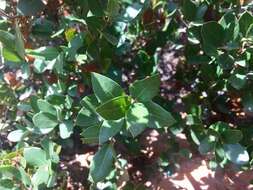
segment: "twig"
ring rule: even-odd
[[[0,9],[0,16],[7,17],[5,18],[11,19],[15,19],[19,17],[20,16],[12,16],[6,13],[4,10]]]

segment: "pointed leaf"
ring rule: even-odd
[[[124,92],[120,85],[118,84],[114,81],[109,78],[97,73],[92,73],[91,76],[93,90],[97,98],[100,102],[104,102],[114,98],[120,96],[124,95]]]
[[[114,153],[113,147],[110,145],[105,145],[100,148],[100,149],[95,155],[91,163],[90,170],[90,175],[92,179],[93,182],[96,183],[103,180],[108,176],[111,171],[113,167]]]
[[[87,127],[95,125],[99,123],[99,121],[98,117],[94,112],[89,110],[90,109],[84,108],[82,108],[79,112],[77,116],[76,123],[76,125],[84,127]]]
[[[108,16],[112,18],[118,15],[119,14],[120,6],[120,2],[117,0],[108,0],[107,8],[106,13],[107,11]]]
[[[0,42],[2,42],[5,48],[6,47],[9,49],[14,50],[15,48],[15,36],[9,32],[1,30],[0,31]]]
[[[99,143],[102,144],[109,140],[109,139],[117,134],[121,129],[124,123],[124,119],[119,119],[121,120],[111,121],[104,121],[100,129],[99,136]]]
[[[98,144],[99,140],[100,126],[101,125],[97,125],[89,127],[82,132],[81,135],[83,137],[82,140],[83,140],[85,144]]]
[[[117,120],[125,116],[125,114],[128,109],[130,105],[130,98],[127,96],[120,96],[106,102],[98,107],[97,108],[96,110],[104,119],[109,120]]]
[[[245,11],[241,16],[239,19],[240,32],[244,35],[242,36],[246,36],[246,34],[250,26],[253,22],[253,16],[247,11]]]
[[[126,116],[127,128],[129,130],[133,137],[135,137],[139,135],[142,132],[148,127],[149,119],[149,114],[148,109],[143,105],[145,104],[139,103],[134,103],[129,109]]]
[[[150,102],[145,103],[145,105],[147,108],[149,112],[150,116],[150,120],[154,120],[154,121],[158,122],[161,127],[171,126],[176,123],[176,121],[170,113],[159,105],[155,103],[150,101]]]
[[[136,81],[130,86],[130,92],[131,96],[135,98],[139,101],[144,102],[150,101],[152,98],[158,94],[160,86],[160,80],[159,75],[156,75],[149,77],[145,79]]]
[[[21,62],[22,60],[15,51],[5,48],[3,48],[3,52],[2,53],[5,60],[17,63]]]
[[[15,44],[16,50],[19,56],[24,60],[25,60],[25,50],[23,36],[21,32],[17,22],[15,24],[15,33],[16,31],[15,35],[16,39],[15,37]]]

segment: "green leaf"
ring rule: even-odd
[[[83,136],[82,140],[83,140],[85,144],[98,144],[99,142],[99,141],[100,125],[97,125],[89,127],[87,129],[83,130],[83,132],[81,134],[82,138]]]
[[[19,0],[17,6],[17,12],[22,15],[27,16],[31,16],[35,15],[44,10],[45,6],[45,5],[42,0]]]
[[[3,44],[5,48],[6,47],[11,50],[15,50],[15,36],[9,32],[1,30],[0,31],[0,40]]]
[[[81,100],[81,104],[83,107],[87,107],[88,109],[93,111],[94,113],[96,109],[97,106],[98,108],[99,104],[95,95],[93,93],[92,95],[86,96]]]
[[[56,58],[59,54],[59,52],[57,48],[48,46],[49,47],[41,47],[37,49],[26,49],[26,53],[35,57],[42,59],[48,60],[52,60]]]
[[[246,83],[246,75],[237,73],[232,74],[229,78],[228,81],[231,85],[233,87],[238,90],[242,89],[245,85]]]
[[[247,164],[249,160],[249,155],[245,148],[243,147],[239,144],[225,144],[224,147],[225,152],[226,156],[229,160],[235,164],[242,165]]]
[[[15,44],[16,50],[19,56],[24,60],[25,60],[25,50],[23,36],[21,32],[17,22],[15,24],[15,35],[16,39],[15,40]]]
[[[18,55],[17,53],[13,51],[6,48],[3,48],[3,56],[5,60],[18,63],[22,61],[22,60]]]
[[[44,59],[42,59],[36,58],[33,63],[34,67],[34,71],[37,73],[43,73],[45,70],[46,72],[47,66]]]
[[[102,34],[106,40],[110,43],[115,46],[118,44],[118,39],[114,36],[108,33],[104,32],[102,32]]]
[[[224,38],[224,30],[222,26],[218,23],[214,21],[211,21],[204,24],[203,24],[201,32],[202,36],[204,42],[209,45],[214,47],[218,47],[222,45]],[[220,35],[217,35],[218,34]]]
[[[55,128],[58,124],[57,118],[53,115],[52,115],[48,113],[40,112],[36,114],[33,117],[33,121],[34,125],[38,127],[38,128],[45,129],[51,129]]]
[[[100,129],[99,138],[99,143],[102,144],[104,143],[114,136],[119,132],[120,132],[121,129],[124,123],[124,119],[119,119],[121,120],[113,121],[104,121],[102,124],[102,125]]]
[[[31,181],[29,176],[28,175],[22,167],[19,167],[18,169],[20,173],[21,177],[21,179],[22,183],[26,186],[30,186],[31,185]]]
[[[57,182],[57,178],[58,174],[55,172],[51,172],[51,176],[50,174],[48,181],[47,182],[47,188],[51,188],[55,187]]]
[[[113,18],[119,14],[120,6],[120,2],[117,0],[108,0],[107,8],[106,11],[108,16],[112,18]]]
[[[51,61],[52,63],[50,64],[52,64],[54,69],[55,69],[58,74],[62,74],[64,70],[63,69],[64,61],[64,57],[63,53],[60,53],[56,58]]]
[[[200,142],[199,148],[198,149],[200,153],[204,155],[205,154],[214,150],[216,141],[218,139],[215,136],[211,135],[206,137]]]
[[[13,180],[9,179],[0,179],[0,189],[3,190],[12,190],[14,188],[14,184]],[[0,0],[0,4],[1,6],[1,2]]]
[[[233,57],[231,55],[224,53],[225,54],[221,54],[217,59],[217,62],[222,69],[227,70],[231,69],[233,66],[235,61]]]
[[[104,10],[100,0],[88,0],[88,4],[91,11],[94,15],[99,16],[103,16],[104,12]]]
[[[99,120],[97,114],[96,114],[92,111],[86,108],[82,108],[79,112],[77,116],[76,123],[76,125],[84,127],[92,126],[98,124],[99,122]]]
[[[220,134],[221,134],[227,130],[229,130],[229,128],[230,128],[228,124],[224,122],[219,122],[221,121],[217,122],[209,126],[209,129],[211,129],[219,133]]]
[[[79,49],[80,48],[83,46],[84,42],[83,43],[84,39],[84,34],[82,33],[78,33],[80,34],[76,34],[72,40],[68,43],[68,50],[66,54],[67,54],[68,60],[69,61],[74,61],[76,60],[76,56],[77,52]]]
[[[253,112],[253,94],[248,92],[247,94],[246,92],[242,98],[242,104],[245,112]]]
[[[223,141],[227,144],[235,144],[241,141],[243,137],[243,135],[241,131],[239,130],[233,129],[230,129],[226,130],[226,131],[222,133]]]
[[[248,30],[250,26],[253,22],[253,16],[247,11],[245,11],[241,16],[239,19],[240,32],[244,35],[242,36],[246,36]]]
[[[114,81],[109,78],[97,73],[92,73],[91,76],[91,78],[93,90],[97,98],[100,102],[104,102],[112,99],[116,97],[124,95],[124,92],[120,85],[118,84]]]
[[[182,3],[183,1],[182,6],[182,12],[186,20],[193,21],[195,20],[197,12],[197,5],[191,0],[183,0]]]
[[[49,103],[45,100],[40,99],[37,101],[37,105],[40,111],[46,113],[48,113],[55,116],[57,115],[56,109],[53,105]]]
[[[176,123],[176,121],[170,113],[159,105],[151,101],[150,102],[146,102],[145,105],[149,112],[150,117],[150,121],[158,122],[161,127],[167,127],[171,126]]]
[[[126,96],[120,96],[115,98],[114,98],[106,102],[98,107],[97,108],[96,110],[104,119],[109,120],[117,120],[125,116],[125,114],[128,109],[130,105],[130,97]]]
[[[236,40],[239,34],[239,23],[234,13],[233,12],[229,12],[227,13],[220,19],[219,23],[221,24],[225,31],[225,41],[234,40]]]
[[[112,145],[103,145],[95,155],[91,163],[90,170],[90,175],[92,179],[93,182],[96,183],[103,180],[108,176],[112,169],[113,168],[114,152]]]
[[[19,130],[15,130],[9,133],[7,137],[9,141],[14,142],[18,142],[22,140],[22,138],[25,133],[23,130],[17,129]]]
[[[136,98],[138,101],[145,102],[149,101],[155,96],[158,94],[160,86],[160,80],[159,75],[156,75],[152,76],[142,80],[136,81],[131,85],[129,90],[132,97]]]
[[[136,137],[148,127],[149,119],[149,114],[148,110],[143,103],[134,103],[129,109],[126,116],[127,128],[130,132],[133,137]]]
[[[212,160],[208,162],[210,163],[208,165],[210,169],[216,171],[214,170],[218,167],[218,163],[216,161]]]
[[[73,124],[71,120],[67,121],[65,121],[59,125],[60,135],[60,136],[62,139],[66,139],[70,137],[70,136],[73,132]]]
[[[58,155],[60,152],[61,147],[52,141],[48,139],[50,138],[46,138],[41,141],[41,145],[44,151],[46,152],[47,158],[51,158],[49,159],[54,163],[58,163],[59,161],[59,155]]]
[[[21,179],[21,175],[18,169],[10,165],[0,165],[0,174],[6,178],[12,178]]]
[[[42,166],[46,164],[47,164],[47,160],[45,151],[37,147],[31,147],[27,148],[24,148],[24,157],[28,164],[30,164],[32,166]]]
[[[43,165],[45,166],[40,166],[33,176],[32,177],[32,184],[36,187],[41,184],[47,184],[47,183],[49,179],[49,169],[47,165]]]

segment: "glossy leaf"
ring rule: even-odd
[[[24,41],[23,36],[21,32],[17,22],[15,24],[15,44],[16,50],[19,56],[24,60],[25,60],[25,52]]]
[[[202,27],[201,33],[204,43],[209,46],[213,47],[217,47],[221,46],[224,40],[224,37],[225,35],[223,27],[218,23],[213,21],[211,21],[206,23],[205,23]],[[217,35],[218,34],[220,35]]]
[[[69,138],[70,136],[73,132],[73,125],[72,121],[68,120],[69,121],[65,121],[61,123],[60,123],[59,127],[60,133],[61,138],[64,139]]]
[[[58,122],[56,116],[50,114],[48,113],[40,112],[36,114],[33,117],[33,121],[34,125],[38,127],[38,128],[45,129],[52,129],[58,125]]]
[[[206,137],[201,141],[198,149],[201,154],[207,154],[209,152],[213,151],[215,147],[216,140],[217,140],[215,136],[210,136]]]
[[[10,165],[1,165],[0,168],[0,174],[5,177],[8,178],[12,178],[21,179],[21,175],[18,169]]]
[[[136,81],[130,86],[130,92],[131,96],[135,98],[139,101],[144,102],[150,101],[152,98],[158,94],[160,86],[160,80],[159,75],[156,75],[152,76],[142,80]]]
[[[253,22],[253,16],[247,11],[245,11],[241,16],[239,19],[240,32],[245,36],[250,26]]]
[[[9,32],[1,30],[0,31],[0,40],[3,44],[3,45],[9,49],[14,50],[15,48],[15,36]]]
[[[37,14],[42,11],[45,7],[45,5],[42,0],[19,0],[17,6],[17,10],[19,14],[26,16],[32,16]]]
[[[104,119],[109,120],[117,120],[125,116],[126,113],[130,105],[130,98],[127,96],[121,96],[114,98],[106,102],[98,107],[97,108],[96,110]]]
[[[45,151],[39,148],[35,147],[28,147],[30,148],[25,148],[24,151],[24,157],[28,164],[32,165],[33,166],[42,166],[46,164],[47,164],[47,160]]]
[[[122,96],[124,93],[123,89],[121,88],[119,84],[109,78],[97,73],[92,73],[91,76],[93,90],[97,98],[100,102],[104,102],[112,99],[119,96]]]
[[[150,102],[145,103],[145,105],[149,112],[150,118],[150,120],[154,120],[154,122],[158,122],[161,127],[167,127],[171,126],[176,123],[176,121],[170,113],[159,105],[155,103],[150,101]]]
[[[225,153],[228,159],[232,162],[239,165],[243,165],[247,163],[248,163],[249,159],[249,155],[245,148],[243,147],[239,144],[225,144],[224,147]]]
[[[22,61],[22,60],[15,51],[12,51],[6,48],[3,48],[3,56],[5,60],[18,63]]]
[[[133,137],[136,137],[148,127],[149,119],[149,114],[148,110],[143,103],[134,103],[129,109],[126,116],[127,128],[130,132]]]
[[[113,167],[114,153],[114,151],[112,145],[107,145],[102,146],[99,150],[95,155],[91,163],[90,170],[90,175],[92,179],[93,182],[96,183],[105,179],[105,178],[111,171]]]
[[[104,121],[102,125],[101,126],[99,134],[99,143],[102,144],[104,143],[117,134],[121,130],[124,123],[124,119],[119,119],[121,120],[113,121]]]
[[[57,115],[56,108],[45,100],[40,99],[37,101],[37,105],[39,109],[41,112],[48,113],[55,116]]]
[[[83,132],[81,134],[83,138],[82,139],[85,144],[98,144],[99,142],[99,141],[100,125],[96,125],[92,126],[87,128],[88,129],[83,130]]]
[[[92,111],[90,111],[90,110],[86,108],[82,108],[79,112],[77,116],[76,123],[76,125],[86,127],[92,126],[98,124],[99,122],[98,116]]]
[[[13,142],[17,142],[21,141],[22,137],[23,137],[25,132],[22,130],[18,129],[18,130],[13,131],[9,133],[7,137],[9,141]]]
[[[233,129],[229,129],[224,132],[222,134],[223,139],[226,144],[234,144],[238,143],[242,140],[243,136],[242,132],[239,130]]]
[[[33,185],[36,187],[40,185],[41,184],[47,184],[49,177],[49,171],[48,166],[43,165],[45,166],[40,166],[33,176],[32,177],[31,182],[32,180]]]

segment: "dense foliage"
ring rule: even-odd
[[[149,128],[155,129],[161,134],[168,134],[171,138],[167,144],[175,145],[174,137],[180,133],[185,134],[189,142],[202,154],[210,154],[210,168],[224,167],[228,164],[234,164],[244,171],[252,167],[253,107],[253,92],[251,88],[253,76],[253,17],[251,13],[253,4],[246,1],[228,0],[181,0],[177,1],[153,0],[138,1],[134,0],[19,0],[19,2],[0,0],[0,31],[1,53],[0,92],[1,125],[0,130],[1,135],[8,133],[9,146],[1,143],[0,166],[0,189],[56,189],[64,178],[60,173],[59,164],[61,160],[62,150],[71,149],[74,143],[79,140],[97,150],[90,165],[88,178],[91,189],[116,189],[121,174],[127,172],[128,160],[140,154],[139,136]],[[164,171],[173,159],[168,160],[173,154],[190,157],[190,150],[173,148],[172,154],[169,149],[158,155],[157,163]],[[167,48],[174,53],[171,59],[178,60],[174,70],[166,79],[162,50]],[[184,108],[177,112],[177,104],[182,104]],[[168,98],[167,94],[174,94],[173,99]],[[167,87],[173,80],[176,85]],[[132,189],[129,183],[124,187]]]

